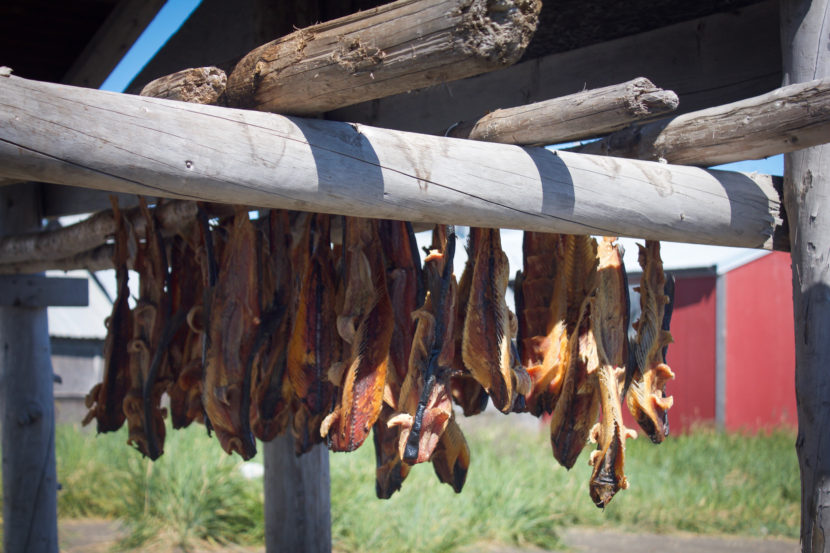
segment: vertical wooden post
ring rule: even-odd
[[[801,530],[802,550],[807,553],[830,551],[830,403],[830,179],[830,146],[826,145],[794,152],[785,156],[785,175],[784,198],[789,221],[792,256],[796,358],[796,390],[799,426],[796,446],[801,474]],[[830,0],[781,0],[781,13],[784,85],[830,76]]]
[[[329,452],[323,444],[315,446],[309,452],[298,458],[294,453],[294,439],[289,431],[264,445],[265,473],[264,477],[265,539],[267,553],[295,551],[309,553],[331,553],[331,534]]]
[[[54,417],[53,380],[46,309],[14,306],[0,306],[0,369],[3,405],[2,434],[2,452],[4,551],[8,553],[57,553],[57,488],[54,443]],[[34,231],[40,226],[39,196],[32,183],[0,187],[0,234]]]

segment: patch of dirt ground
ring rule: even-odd
[[[562,531],[562,540],[570,553],[584,553],[598,551],[613,551],[617,553],[796,553],[800,550],[798,540],[778,538],[757,538],[687,534],[635,534],[611,530],[587,528],[570,528]],[[59,533],[60,549],[62,553],[110,553],[126,533],[118,522],[108,520],[82,519],[82,520],[59,520]],[[493,544],[480,544],[461,550],[466,553],[546,553],[543,549],[523,548]],[[186,553],[265,553],[264,547],[221,547],[205,545],[188,549]],[[184,551],[179,548],[161,548],[156,544],[134,552],[139,553],[177,553]]]

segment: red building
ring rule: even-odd
[[[665,265],[676,277],[676,294],[671,329],[675,342],[668,348],[667,359],[677,378],[668,384],[667,393],[674,396],[674,405],[670,413],[671,430],[675,432],[686,430],[695,423],[713,423],[728,430],[756,430],[784,425],[795,426],[797,421],[794,385],[795,364],[790,259],[788,254],[738,251],[709,266],[670,270],[683,263],[682,259],[673,259],[664,254]],[[626,257],[632,284],[638,277]],[[634,295],[631,302],[636,305],[637,299]]]

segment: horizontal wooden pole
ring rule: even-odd
[[[678,98],[674,92],[661,89],[645,78],[641,77],[624,83],[591,90],[516,107],[496,110],[475,121],[458,125],[449,132],[449,136],[499,143],[526,145],[548,145],[595,137],[625,128],[629,124],[672,111],[678,107]]]
[[[38,275],[25,275],[23,276],[0,276],[0,306],[7,307],[19,307],[84,306],[88,306],[88,283],[86,278],[55,278]]]
[[[785,86],[763,95],[724,105],[677,116],[673,118],[630,127],[612,134],[602,139],[573,149],[578,152],[650,160],[664,159],[668,162],[689,165],[708,166],[750,159],[760,159],[830,142],[830,78]]]
[[[91,249],[100,245],[106,238],[115,233],[115,222],[110,209],[97,213],[81,222],[58,229],[27,234],[0,237],[0,260],[5,264],[34,260],[62,259]],[[194,219],[198,208],[194,202],[176,201],[163,204],[156,212],[161,228],[169,232],[178,229],[183,223]],[[131,227],[142,237],[146,223],[139,208],[135,207],[123,212],[131,222]]]
[[[767,0],[738,9],[691,20],[646,32],[521,62],[502,70],[421,90],[409,92],[340,109],[325,115],[329,119],[362,123],[385,128],[442,135],[452,125],[461,120],[473,120],[493,110],[525,104],[627,81],[642,75],[676,93],[681,101],[677,112],[689,112],[746,98],[772,90],[781,85],[781,57],[778,20],[779,4],[778,0]],[[747,36],[764,37],[764,40],[746,40]]]
[[[375,8],[303,29],[257,48],[243,57],[228,77],[227,93],[230,105],[286,114],[303,115],[315,114],[345,106],[483,73],[511,65],[520,58],[535,31],[541,6],[541,0],[399,0]]]
[[[0,80],[0,175],[101,189],[196,200],[405,220],[569,233],[615,235],[769,249],[778,220],[779,200],[769,177],[580,154],[423,135],[357,125],[139,97],[31,81],[10,76]]]
[[[0,263],[0,275],[27,275],[52,270],[68,271],[73,270],[86,270],[92,272],[114,268],[112,260],[114,249],[112,244],[103,244],[90,250],[59,258],[31,258],[23,261],[7,263]],[[128,260],[129,268],[132,268],[132,260]]]

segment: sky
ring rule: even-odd
[[[103,84],[100,89],[118,92],[124,91],[133,79],[199,5],[202,0],[168,0],[151,23]],[[727,258],[744,256],[753,250],[672,243],[665,242],[663,246],[664,258],[671,258],[678,267],[685,264],[696,266],[707,266],[725,262]],[[781,176],[783,172],[783,155],[778,155],[762,160],[744,161],[713,167],[717,169],[746,172],[756,172]],[[632,269],[636,269],[636,249],[633,245],[633,241],[627,241],[626,249],[632,254],[631,260],[626,259],[626,265],[632,264]],[[505,236],[505,247],[516,239]],[[511,267],[516,268],[513,261],[516,256],[508,252],[511,259]],[[522,259],[519,251],[518,260]],[[464,248],[458,248],[462,253]]]
[[[182,24],[200,4],[202,0],[168,0],[121,61],[101,86],[100,89],[117,92],[123,92],[133,79],[176,31],[180,28]]]

